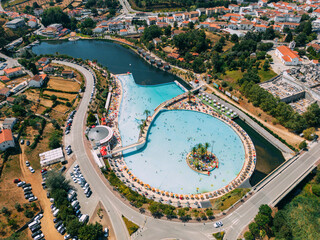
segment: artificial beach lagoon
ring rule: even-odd
[[[221,115],[205,105],[196,97],[189,103],[187,94],[174,83],[150,86],[141,86],[136,84],[132,74],[115,76],[121,88],[121,103],[118,115],[118,127],[120,131],[122,146],[135,143],[139,140],[139,123],[145,118],[144,113],[147,108],[152,115],[157,108],[157,115],[147,117],[148,126],[145,135],[145,145],[139,150],[131,149],[124,151],[120,158],[109,158],[110,164],[119,172],[118,177],[130,187],[144,195],[164,201],[188,201],[218,197],[241,185],[242,182],[249,178],[254,170],[255,162],[255,150],[250,138],[239,126],[227,117]],[[199,143],[208,143],[208,151],[214,154],[219,161],[219,167],[212,169],[209,174],[203,174],[195,170],[186,162],[187,156],[195,145]],[[166,101],[159,111],[158,105]],[[111,116],[117,115],[112,109]]]

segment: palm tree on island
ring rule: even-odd
[[[188,102],[191,102],[191,98],[193,95],[193,94],[189,89],[188,94]]]
[[[208,151],[207,151],[210,145],[207,141],[204,146],[205,147],[206,157],[208,155]]]
[[[146,109],[146,111],[145,109],[143,113],[146,115],[146,121],[151,112],[150,111]]]

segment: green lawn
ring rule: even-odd
[[[139,226],[131,221],[127,219],[127,218],[122,215],[122,218],[125,223],[126,226],[130,236],[134,233],[139,229]]]
[[[243,197],[250,189],[246,188],[238,188],[236,189],[235,189],[221,197],[217,199],[214,199],[210,200],[211,203],[214,207],[214,209],[219,209],[217,210],[223,211],[229,208],[230,207]]]
[[[261,80],[261,82],[264,82],[278,75],[270,69],[271,70],[265,71],[261,69],[261,70],[258,71],[258,75],[260,76]]]

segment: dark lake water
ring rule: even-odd
[[[41,44],[33,48],[33,52],[37,54],[54,54],[57,52],[61,54],[65,54],[77,58],[88,59],[92,60],[95,59],[104,66],[105,66],[113,73],[117,74],[130,72],[133,73],[136,84],[147,85],[152,85],[170,82],[177,80],[182,81],[173,75],[158,69],[148,64],[136,54],[132,51],[118,44],[99,40],[82,40],[73,42],[63,41],[59,41],[41,42]],[[251,178],[251,184],[254,185],[258,182],[284,161],[284,159],[280,151],[244,122],[239,119],[235,120],[250,136],[255,146],[257,153],[257,158],[256,169]]]

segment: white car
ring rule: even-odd
[[[34,173],[35,171],[30,165],[29,169],[31,173]]]
[[[215,223],[214,222],[214,227],[217,228],[224,226],[222,225],[224,224],[220,221],[219,221]]]
[[[105,228],[104,231],[104,237],[108,237],[109,236],[109,232],[108,228]]]

